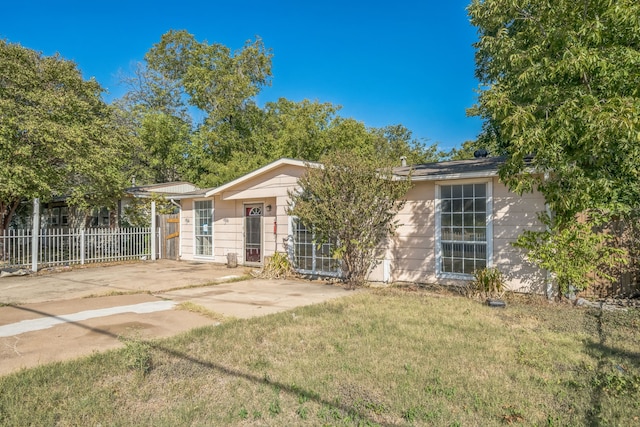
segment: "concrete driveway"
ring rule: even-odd
[[[242,279],[249,271],[242,268],[230,269],[218,264],[161,260],[103,267],[97,266],[28,276],[0,278],[0,374],[6,374],[22,368],[73,358],[121,346],[121,337],[135,337],[147,339],[166,337],[198,327],[217,324],[218,320],[178,308],[181,302],[190,302],[213,312],[222,317],[246,318],[274,313],[347,295],[354,293],[330,284],[297,280]]]

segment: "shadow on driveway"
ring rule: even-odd
[[[100,312],[104,309],[170,300],[178,303],[189,302],[225,317],[245,318],[285,311],[301,306],[318,303],[354,293],[340,287],[324,283],[299,280],[277,280],[251,279],[235,281],[248,273],[243,269],[230,269],[216,264],[164,261],[76,269],[60,273],[32,276],[0,278],[0,302],[8,305],[0,306],[0,326],[41,318],[65,319],[76,313],[92,310]],[[216,320],[181,309],[167,309],[159,311],[141,314],[129,312],[84,319],[80,321],[65,321],[47,329],[28,331],[0,338],[0,374],[6,374],[24,367],[32,367],[40,364],[70,359],[122,346],[122,336],[148,339],[168,337],[198,327],[217,324]]]

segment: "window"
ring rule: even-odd
[[[300,272],[321,275],[338,275],[339,271],[340,261],[331,257],[331,252],[335,246],[335,240],[331,240],[326,243],[318,244],[315,240],[315,236],[311,228],[304,225],[301,221],[296,218],[292,218],[292,234],[293,238],[292,251],[292,259],[294,268]]]
[[[195,255],[200,256],[213,256],[213,239],[212,230],[213,220],[212,201],[197,201],[194,203],[195,225]]]
[[[41,218],[41,225],[44,227],[49,227],[68,226],[68,207],[50,207],[44,209]]]
[[[68,226],[69,222],[68,208],[67,207],[64,207],[60,208],[60,222],[62,226]]]
[[[53,208],[49,211],[51,212],[50,219],[50,225],[52,226],[56,226],[60,225],[60,220],[59,222],[60,214],[60,208],[56,207],[57,208]]]
[[[447,274],[460,274],[471,275],[476,270],[485,268],[490,258],[490,245],[487,240],[490,224],[490,187],[489,183],[473,183],[475,184],[439,185],[439,200],[436,224],[437,228],[436,237],[439,241],[437,251],[437,272]]]
[[[89,227],[108,227],[110,224],[110,213],[109,209],[102,207],[104,208],[95,208],[93,209],[89,223]]]

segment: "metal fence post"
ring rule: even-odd
[[[80,230],[80,261],[81,265],[84,265],[85,261],[86,245],[85,230],[84,228]]]
[[[37,273],[38,269],[38,255],[39,243],[40,221],[40,202],[39,198],[34,198],[33,203],[32,233],[32,271]]]
[[[151,206],[151,244],[151,260],[156,260],[156,244],[157,240],[156,219],[156,202],[152,199]]]

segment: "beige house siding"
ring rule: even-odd
[[[244,250],[245,228],[244,211],[246,204],[259,203],[263,205],[262,230],[262,259],[276,252],[285,252],[287,248],[290,219],[287,215],[288,201],[288,191],[296,189],[298,178],[304,174],[305,167],[299,163],[289,165],[285,162],[271,166],[207,193],[213,201],[214,214],[213,237],[214,256],[208,259],[220,263],[227,263],[227,253],[237,253],[238,264],[245,264]],[[437,184],[457,184],[463,181],[454,179],[446,181],[425,180],[416,181],[406,197],[406,203],[397,217],[399,224],[396,234],[381,246],[377,254],[378,264],[371,273],[370,280],[375,281],[434,283],[454,285],[466,283],[470,277],[437,276],[436,257],[438,252],[436,226]],[[465,183],[491,182],[490,204],[491,212],[490,242],[487,246],[492,249],[489,264],[499,268],[505,274],[510,289],[526,292],[544,292],[545,273],[526,262],[521,251],[511,245],[519,234],[528,229],[542,229],[536,215],[545,209],[543,196],[538,193],[519,196],[511,192],[494,176],[464,180]],[[194,259],[193,224],[193,200],[184,200],[182,216],[182,259]],[[266,207],[271,206],[270,212]]]
[[[525,259],[523,251],[511,245],[524,230],[543,230],[544,226],[538,221],[538,214],[545,211],[545,201],[542,193],[528,193],[521,196],[509,191],[507,187],[494,177],[493,184],[493,265],[499,269],[506,277],[510,288],[517,291],[541,293],[545,292],[545,272],[530,263]]]
[[[180,230],[181,259],[185,259],[189,260],[193,259],[194,253],[194,216],[193,212],[194,200],[188,199],[181,202]]]
[[[430,181],[416,182],[406,197],[407,202],[397,217],[400,225],[395,236],[383,256],[391,266],[391,281],[450,284],[462,284],[468,280],[438,277],[436,273],[436,182]],[[545,209],[544,198],[540,193],[528,194],[520,196],[509,191],[507,187],[496,178],[491,178],[492,190],[492,254],[491,263],[503,272],[511,289],[524,292],[544,292],[545,273],[527,262],[522,251],[511,245],[524,230],[542,230],[542,225],[537,218],[537,214]],[[384,261],[381,257],[379,265],[372,271],[371,280],[382,281]],[[464,182],[486,182],[488,179],[478,179]],[[445,183],[457,183],[454,179]]]
[[[402,281],[413,282],[435,282],[435,186],[429,182],[416,182],[406,196],[406,203],[396,218],[399,224],[394,237],[390,239],[386,252],[385,258],[390,266],[390,275],[386,278],[392,282]],[[384,281],[384,260],[380,260],[378,265],[371,274],[370,279],[374,281]]]
[[[288,217],[286,211],[288,207],[288,191],[297,187],[297,179],[304,173],[305,167],[286,164],[225,189],[209,198],[213,201],[214,214],[213,257],[209,260],[220,263],[226,263],[228,253],[235,253],[239,264],[245,264],[244,244],[245,240],[245,224],[244,207],[248,204],[263,204],[263,215],[261,219],[262,231],[262,258],[273,255],[276,251],[284,253],[288,234]],[[194,260],[193,237],[183,240],[182,260]],[[193,200],[184,200],[183,205],[183,225],[190,225],[185,221],[193,222]],[[193,236],[193,226],[188,230],[183,227],[183,233]]]

